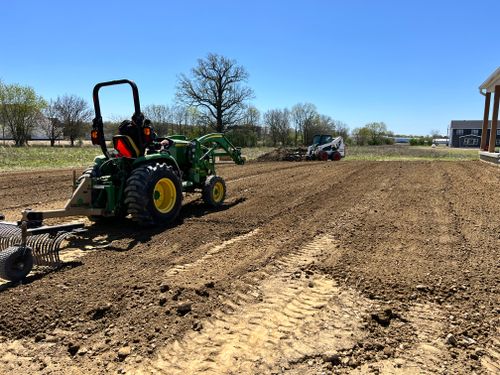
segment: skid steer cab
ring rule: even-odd
[[[325,161],[330,160],[336,161],[340,160],[345,157],[346,153],[346,146],[342,137],[341,136],[334,138],[330,135],[315,135],[312,141],[312,145],[308,146],[306,156],[306,160],[321,160]]]
[[[77,216],[86,216],[97,222],[106,219],[116,219],[128,217],[142,227],[169,224],[176,219],[181,209],[183,192],[200,192],[206,205],[217,208],[222,205],[226,196],[226,185],[223,178],[216,174],[215,157],[228,155],[237,165],[245,163],[240,151],[222,133],[214,133],[190,140],[183,135],[174,135],[166,137],[157,137],[150,120],[146,119],[141,110],[138,88],[133,81],[124,79],[98,83],[93,90],[93,100],[95,115],[91,132],[91,142],[101,148],[102,154],[94,159],[94,163],[79,177],[74,179],[74,191],[64,208],[53,210],[24,210],[20,221],[16,223],[0,222],[0,278],[15,280],[24,278],[33,266],[33,255],[39,265],[55,253],[57,257],[50,260],[57,262],[60,242],[66,234],[84,227],[82,223],[53,226],[43,226],[44,219]],[[129,85],[132,91],[134,110],[132,117],[121,124],[117,134],[107,139],[100,108],[99,93],[102,88],[116,85]]]

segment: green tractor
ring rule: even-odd
[[[20,280],[28,274],[33,264],[46,264],[48,256],[53,258],[58,251],[61,240],[67,233],[80,228],[83,224],[69,224],[53,226],[43,226],[43,219],[73,216],[87,216],[94,221],[110,218],[123,218],[127,216],[142,227],[168,224],[175,220],[181,209],[183,192],[201,191],[203,200],[211,207],[222,206],[226,195],[225,180],[216,174],[215,165],[216,157],[229,155],[236,164],[244,164],[240,149],[233,146],[222,133],[212,133],[189,141],[183,134],[161,138],[156,136],[150,122],[141,112],[138,89],[135,83],[129,80],[117,80],[99,83],[93,89],[93,99],[95,114],[91,135],[92,144],[101,146],[103,155],[96,157],[93,166],[88,169],[76,180],[73,194],[63,209],[38,211],[28,209],[22,212],[22,219],[16,223],[0,221],[0,251],[0,273],[0,277],[10,280]],[[134,113],[130,121],[124,121],[119,128],[119,134],[112,137],[113,149],[108,149],[100,110],[99,91],[102,87],[123,84],[131,85],[134,103]]]

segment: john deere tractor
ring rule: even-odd
[[[183,191],[201,191],[203,199],[210,207],[217,207],[222,205],[226,195],[226,186],[224,180],[216,174],[215,161],[217,156],[229,155],[236,164],[244,164],[240,149],[233,146],[223,134],[213,133],[189,140],[183,135],[157,137],[150,122],[141,112],[138,89],[134,82],[126,80],[97,83],[93,90],[93,100],[95,112],[91,134],[92,144],[100,146],[103,154],[95,158],[94,164],[77,179],[72,197],[63,209],[39,211],[29,210],[22,211],[22,219],[16,223],[0,221],[0,251],[0,270],[0,277],[15,281],[25,277],[33,264],[33,252],[35,256],[35,264],[41,264],[47,260],[46,254],[52,256],[57,252],[63,237],[82,224],[70,225],[44,226],[42,221],[47,218],[74,216],[87,216],[96,222],[106,218],[123,218],[128,215],[141,226],[163,225],[171,222],[178,216],[181,206]],[[127,84],[132,88],[134,111],[131,120],[123,122],[119,128],[119,133],[110,139],[114,148],[108,149],[99,102],[99,90],[104,86]]]

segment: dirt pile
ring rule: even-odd
[[[278,148],[267,153],[259,156],[256,160],[260,162],[281,161],[301,161],[305,160],[305,156],[308,148],[300,147],[298,148]]]
[[[0,295],[0,373],[46,374],[121,373],[207,374],[411,373],[495,374],[499,372],[500,334],[499,252],[500,202],[496,193],[500,180],[497,169],[477,162],[389,162],[305,163],[250,163],[244,166],[222,165],[218,171],[227,181],[228,201],[219,211],[211,211],[194,195],[186,196],[179,220],[172,227],[141,231],[128,222],[88,226],[88,232],[70,242],[62,255],[74,255],[66,267],[47,274],[31,275],[24,285],[3,284]],[[64,191],[71,192],[71,173],[55,172],[0,175],[0,210],[13,220],[21,205],[18,197],[25,197],[34,208],[39,200],[52,209],[64,203]]]

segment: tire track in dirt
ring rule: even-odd
[[[223,250],[228,246],[232,245],[236,243],[247,239],[254,236],[260,232],[259,228],[252,231],[242,235],[234,237],[221,243],[221,244],[215,246],[211,243],[201,247],[199,250],[201,250],[206,253],[199,258],[190,263],[178,264],[169,269],[165,272],[164,276],[168,278],[168,277],[176,275],[180,275],[202,265],[216,256]],[[204,251],[206,248],[206,252]]]
[[[237,178],[231,179],[226,180],[227,183],[233,183],[238,182],[257,177],[261,177],[266,175],[273,174],[274,171],[270,170],[272,171],[259,171],[258,173],[246,175]],[[289,166],[280,168],[280,171],[284,171],[293,169],[296,170],[311,168],[311,165],[308,163],[299,163],[301,164],[296,163],[298,164],[293,164]]]
[[[132,373],[189,374],[211,374],[268,372],[273,369],[299,362],[313,356],[317,356],[329,351],[352,347],[359,330],[361,311],[361,302],[358,297],[349,292],[340,290],[332,279],[323,276],[301,271],[315,261],[317,255],[323,251],[338,251],[336,242],[329,236],[317,237],[313,242],[281,259],[276,263],[282,270],[277,274],[266,273],[259,276],[260,283],[251,287],[255,292],[246,294],[236,293],[223,302],[226,306],[210,320],[203,323],[204,329],[200,332],[190,332],[183,339],[173,342],[161,350],[157,358],[146,366],[138,370],[128,369]]]
[[[284,372],[292,374],[329,373],[320,354],[338,351],[343,362],[333,370],[342,374],[359,371],[390,373],[445,373],[498,372],[498,331],[491,320],[486,321],[493,329],[476,329],[484,311],[496,312],[495,266],[491,259],[496,253],[499,222],[495,213],[499,203],[494,189],[499,179],[482,176],[473,163],[447,163],[397,162],[304,164],[307,169],[293,168],[281,173],[280,164],[256,166],[246,169],[221,169],[222,175],[232,182],[229,199],[241,198],[240,203],[212,213],[197,202],[185,208],[182,224],[164,231],[134,234],[131,227],[91,230],[114,242],[109,248],[89,254],[78,268],[63,270],[1,293],[2,304],[0,342],[0,373],[76,373],[155,372],[161,361],[174,372],[192,368],[209,373],[261,373]],[[373,310],[390,307],[406,320],[394,318],[386,328],[371,320]],[[101,320],[90,319],[89,311],[109,303],[112,310]],[[442,344],[450,328],[459,341],[457,348]],[[86,348],[86,353],[70,356],[67,345],[74,342]],[[192,302],[192,311],[183,317],[175,313],[178,304]],[[130,355],[121,362],[116,353],[122,346],[130,346]],[[477,345],[466,349],[461,342],[466,336],[477,340]],[[470,358],[476,348],[484,350],[478,361]],[[466,291],[471,302],[453,297]],[[354,287],[371,299],[362,298],[348,288]],[[321,243],[322,251],[308,249],[313,243]],[[48,338],[35,343],[38,333]],[[430,287],[416,291],[418,283]],[[192,331],[199,322],[202,331]],[[379,344],[382,349],[364,349]],[[372,324],[379,333],[371,335]],[[256,173],[260,166],[267,174]],[[456,316],[450,326],[450,314]]]
[[[221,258],[232,265],[242,267],[239,271],[231,270],[237,273],[263,262],[275,252],[289,251],[289,237],[301,240],[288,222],[292,213],[301,212],[303,216],[297,216],[294,225],[298,230],[302,226],[309,226],[311,222],[318,227],[323,226],[321,219],[322,213],[315,212],[316,207],[325,210],[335,201],[331,200],[338,194],[337,190],[351,178],[362,178],[365,168],[354,168],[337,179],[313,190],[306,184],[305,190],[310,191],[310,195],[291,194],[286,197],[286,206],[280,209],[268,210],[262,213],[266,218],[263,224],[248,232],[225,241],[222,245],[215,241],[200,246],[186,253],[174,263],[180,266],[168,271],[166,275],[174,283],[188,287],[192,287],[193,283],[186,284],[183,280],[195,280],[203,282],[209,280],[213,277],[218,278],[217,274],[221,272],[220,268]],[[247,227],[251,217],[247,217],[243,223],[236,222],[232,215],[222,221],[217,216],[213,218],[190,218],[189,222],[200,222],[221,225],[233,225],[238,224]],[[253,249],[246,254],[240,254],[238,248],[245,249]],[[279,186],[285,186],[279,178],[274,181]],[[180,271],[185,277],[172,278]],[[232,267],[228,267],[222,272],[229,273]],[[259,184],[265,185],[266,181],[259,181]],[[248,205],[256,204],[250,199]],[[323,201],[327,202],[326,208]],[[263,259],[258,259],[260,254]],[[286,181],[286,175],[282,179]],[[333,211],[339,210],[336,207]],[[296,246],[292,243],[292,248]],[[259,250],[263,246],[263,251]]]
[[[481,363],[485,370],[490,374],[500,374],[500,328],[496,326],[496,335],[492,338],[490,343],[486,349],[485,354],[481,359]]]

